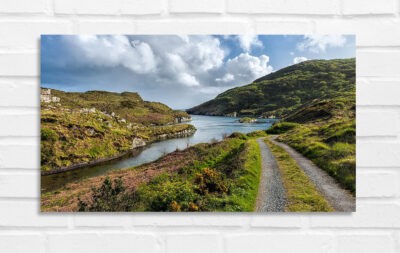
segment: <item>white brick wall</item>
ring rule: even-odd
[[[93,0],[87,1],[69,0],[0,0],[0,252],[6,252],[167,252],[362,252],[400,252],[400,8],[400,0],[285,0],[203,0],[199,1],[177,0]],[[255,214],[249,213],[227,214],[160,214],[154,213],[118,214],[39,214],[39,100],[39,34],[94,33],[138,33],[143,34],[172,33],[245,33],[249,32],[302,34],[307,33],[357,33],[357,196],[357,212],[352,214]]]

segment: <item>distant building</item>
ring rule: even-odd
[[[52,102],[57,103],[61,102],[60,101],[60,98],[55,96],[52,96],[51,93],[51,89],[41,89],[41,102],[48,103]]]

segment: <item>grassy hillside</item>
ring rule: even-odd
[[[355,86],[352,91],[342,93],[339,97],[328,99],[316,99],[309,103],[304,105],[268,130],[267,133],[272,134],[280,134],[278,140],[288,144],[310,159],[321,168],[325,170],[346,188],[355,193],[355,143],[356,139],[355,110]]]
[[[102,91],[90,91],[82,93],[74,92],[65,92],[56,90],[52,90],[52,95],[60,97],[62,105],[65,108],[75,109],[88,108],[94,108],[112,115],[113,112],[123,119],[124,117],[127,121],[147,125],[152,124],[159,125],[172,124],[179,117],[190,117],[186,112],[173,110],[164,104],[157,102],[153,102],[143,101],[139,94],[134,92],[129,92],[117,93]]]
[[[311,102],[315,99],[319,99],[323,98],[327,99],[339,96],[344,92],[353,90],[355,83],[355,58],[351,59],[323,60],[312,60],[300,63],[277,71],[259,79],[248,85],[231,89],[219,95],[214,99],[192,108],[186,111],[192,114],[211,115],[228,115],[236,112],[238,115],[269,116],[273,115],[279,117],[285,116],[293,112],[303,105]]]
[[[255,201],[257,194],[261,168],[261,159],[258,145],[255,140],[257,133],[247,135],[235,133],[223,141],[209,144],[205,143],[199,144],[181,151],[176,151],[165,156],[154,162],[128,169],[110,172],[105,176],[100,176],[69,184],[57,191],[42,194],[41,205],[43,211],[180,211],[253,211],[255,207]]]
[[[190,124],[173,124],[175,119],[190,118],[185,112],[175,111],[163,104],[143,101],[137,93],[115,93],[94,91],[83,93],[70,93],[52,90],[52,95],[60,98],[60,103],[41,103],[41,171],[52,171],[59,168],[113,157],[128,151],[133,148],[144,145],[148,142],[163,138],[177,137],[192,134],[196,129]]]

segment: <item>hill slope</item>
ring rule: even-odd
[[[41,102],[41,170],[50,173],[55,171],[68,169],[72,166],[84,166],[90,163],[117,157],[137,147],[144,146],[148,142],[160,139],[186,136],[194,133],[195,129],[191,124],[173,124],[190,120],[190,116],[186,112],[176,111],[161,103],[144,101],[137,93],[115,93],[99,91],[91,91],[83,93],[73,93],[51,90],[50,100],[55,98],[54,102]],[[44,94],[50,90],[43,90]]]
[[[338,97],[344,92],[353,90],[355,86],[355,58],[350,59],[320,60],[311,60],[287,67],[256,80],[252,83],[241,87],[234,88],[220,94],[214,99],[187,110],[187,113],[205,115],[231,115],[235,113],[239,115],[270,116],[284,117],[299,108],[303,105],[311,102],[315,99]]]

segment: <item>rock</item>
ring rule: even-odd
[[[143,139],[139,138],[137,138],[137,137],[133,139],[132,144],[132,149],[139,147],[145,146],[146,144],[146,143]]]
[[[90,136],[94,135],[95,131],[95,129],[91,128],[87,128],[85,132],[88,136]]]

